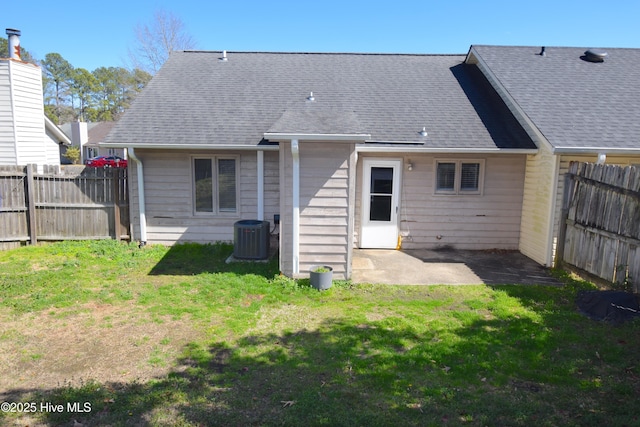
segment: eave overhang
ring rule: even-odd
[[[597,155],[602,153],[606,154],[615,155],[640,155],[640,148],[627,148],[605,147],[554,147],[553,151],[552,149],[553,154],[562,155],[560,154],[575,155]]]
[[[489,148],[473,147],[469,148],[461,147],[457,148],[441,147],[430,147],[422,145],[419,146],[415,145],[407,146],[409,145],[375,145],[356,145],[356,151],[361,153],[398,152],[431,153],[478,154],[536,154],[540,151],[537,148],[533,149],[496,148]]]
[[[139,149],[156,149],[179,150],[227,150],[250,151],[278,151],[279,147],[277,144],[258,144],[254,145],[240,144],[231,145],[209,144],[161,144],[131,143],[126,143],[122,142],[118,143],[114,142],[108,143],[102,142],[98,144],[100,147],[115,148],[129,148],[131,147]]]

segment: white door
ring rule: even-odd
[[[396,248],[398,237],[398,221],[400,186],[400,176],[402,169],[402,160],[364,159],[363,163],[362,200],[362,212],[360,244],[360,248]]]

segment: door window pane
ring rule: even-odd
[[[391,194],[393,187],[393,168],[375,167],[371,167],[371,183],[370,194]]]
[[[390,221],[391,219],[392,196],[382,195],[371,195],[370,202],[370,221]]]
[[[219,211],[224,212],[236,212],[236,176],[235,159],[218,159],[218,197]]]
[[[194,159],[195,200],[195,208],[196,212],[213,212],[213,194],[212,171],[212,159]]]

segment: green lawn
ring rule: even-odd
[[[1,373],[20,380],[21,370],[57,365],[65,354],[39,348],[30,328],[45,327],[71,341],[67,328],[73,327],[93,338],[98,349],[101,335],[123,331],[132,350],[131,369],[165,368],[161,377],[115,380],[89,376],[60,378],[58,384],[0,389],[0,399],[15,402],[90,403],[90,412],[0,413],[0,425],[73,425],[73,418],[87,425],[222,426],[273,425],[306,426],[406,426],[410,425],[531,426],[640,425],[640,322],[614,326],[593,321],[575,311],[575,293],[592,285],[555,272],[566,284],[563,288],[536,286],[373,286],[339,282],[323,293],[310,288],[307,281],[293,281],[277,274],[277,263],[224,263],[232,248],[228,245],[179,245],[172,248],[153,246],[142,248],[112,241],[66,242],[0,252],[0,355],[3,360],[19,360]],[[96,353],[97,369],[102,360]]]

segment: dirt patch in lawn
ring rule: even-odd
[[[144,381],[165,375],[175,367],[175,361],[180,355],[187,343],[202,338],[204,333],[193,326],[190,320],[154,319],[132,306],[99,305],[92,303],[75,308],[71,311],[52,311],[16,316],[0,314],[0,394],[36,389],[47,389],[68,385],[76,386],[85,381],[116,382]]]

